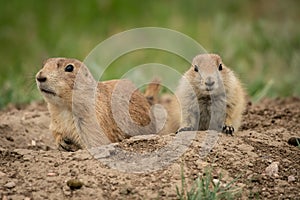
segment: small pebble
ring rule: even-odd
[[[30,200],[30,198],[29,197],[25,197],[24,200]]]
[[[5,184],[4,187],[8,188],[9,189],[13,188],[17,185],[13,182],[9,182]]]
[[[212,180],[215,185],[216,185],[221,181],[218,179],[214,179]]]
[[[288,182],[295,182],[296,180],[297,179],[293,176],[291,175],[289,176],[288,177]]]
[[[161,182],[164,183],[169,182],[165,179],[163,178],[162,177]]]
[[[279,162],[272,162],[265,170],[266,174],[271,177],[271,176],[278,177],[278,168]]]
[[[34,140],[31,141],[31,146],[36,146],[36,141]]]
[[[83,185],[83,184],[80,180],[76,179],[71,179],[67,181],[67,184],[71,190],[73,190],[80,189]]]
[[[52,177],[56,176],[57,174],[53,172],[49,172],[47,175],[47,176]]]

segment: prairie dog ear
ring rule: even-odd
[[[194,71],[196,72],[200,71],[199,70],[197,65],[194,65]]]

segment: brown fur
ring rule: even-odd
[[[164,128],[158,133],[162,135],[163,135],[171,133],[174,133],[179,129],[180,125],[180,105],[176,96],[177,95],[167,94],[163,94],[159,99],[159,103],[164,107],[167,112],[168,115],[167,118]]]
[[[158,78],[156,78],[149,84],[148,84],[147,88],[146,88],[144,96],[146,97],[150,105],[153,105],[158,103],[159,101],[159,94],[161,87],[160,81],[161,82]]]
[[[61,58],[50,58],[45,62],[43,67],[36,75],[38,87],[47,103],[51,118],[50,129],[60,149],[74,151],[80,148],[88,147],[120,141],[133,135],[155,133],[155,125],[151,120],[150,106],[146,99],[135,87],[129,80],[116,80],[100,82],[96,82],[85,65],[81,62],[75,59]],[[65,71],[65,67],[70,64],[74,66],[74,71],[70,72]],[[129,106],[129,111],[130,119],[126,119],[126,114]],[[96,87],[96,97],[94,101],[94,91]],[[47,81],[38,81],[45,77]],[[112,103],[116,108],[112,108]],[[132,126],[137,126],[137,128],[132,128]],[[114,100],[112,97],[115,93]],[[128,107],[125,106],[128,102]],[[128,93],[133,95],[127,95]],[[122,131],[120,127],[123,127]]]
[[[179,127],[180,123],[180,106],[177,99],[175,95],[169,94],[164,94],[161,96],[159,96],[160,91],[161,87],[161,82],[159,78],[154,78],[152,82],[148,84],[144,94],[148,101],[150,105],[160,104],[164,109],[166,112],[167,117],[165,123],[163,127],[158,133],[158,134],[163,135],[173,133],[175,133]]]
[[[182,109],[182,117],[179,131],[190,130],[206,130],[210,128],[220,130],[231,135],[235,131],[237,131],[241,123],[242,114],[245,108],[245,92],[240,82],[234,73],[222,63],[220,56],[213,54],[202,54],[195,57],[193,60],[191,68],[185,73],[179,84],[176,94],[178,96]],[[212,83],[212,87],[208,87],[209,83]],[[218,70],[221,63],[222,69]],[[214,119],[211,120],[212,114]]]

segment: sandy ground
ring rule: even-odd
[[[199,176],[203,175],[206,166],[210,167],[215,178],[220,180],[219,173],[223,175],[221,183],[228,183],[235,178],[234,186],[240,189],[240,199],[300,199],[300,148],[290,145],[286,142],[293,136],[300,137],[300,99],[295,97],[283,99],[266,99],[254,105],[249,103],[241,130],[232,136],[222,134],[214,135],[216,143],[212,149],[206,148],[202,144],[210,142],[209,132],[198,132],[194,135],[188,132],[178,135],[173,134],[166,136],[149,136],[135,137],[102,149],[96,149],[98,156],[96,160],[86,149],[75,152],[61,152],[56,149],[52,136],[48,129],[49,123],[49,114],[44,104],[33,103],[22,108],[10,107],[0,113],[0,199],[142,199],[177,199],[176,186],[181,187],[181,171],[183,171],[188,187]],[[79,189],[70,189],[72,179],[79,180],[84,185]],[[273,172],[265,169],[271,164],[275,167]],[[160,160],[158,159],[165,156],[170,159]],[[169,152],[178,153],[178,156],[174,156]],[[136,160],[135,152],[140,159]],[[279,168],[276,173],[276,163]],[[120,149],[125,153],[119,154]],[[174,146],[169,144],[179,144]]]

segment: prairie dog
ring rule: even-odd
[[[232,70],[231,70],[223,64],[220,56],[215,54],[200,54],[193,59],[191,68],[186,72],[180,81],[176,94],[180,102],[182,113],[180,127],[177,131],[196,130],[206,130],[210,129],[222,131],[227,134],[231,134],[239,129],[241,122],[242,114],[245,108],[245,92],[239,80]]]
[[[150,105],[154,105],[158,103],[159,101],[159,94],[161,87],[161,83],[160,79],[156,78],[154,78],[151,83],[149,83],[145,91],[144,95],[148,101]]]
[[[161,87],[161,83],[160,79],[156,78],[154,78],[152,82],[148,84],[144,94],[150,105],[154,105],[157,104],[161,105],[165,109],[167,117],[163,127],[158,133],[160,135],[164,135],[172,133],[174,133],[178,130],[180,123],[180,106],[178,100],[175,95],[171,94],[164,94],[160,97],[159,94]]]
[[[81,148],[85,148],[87,144],[92,146],[110,143],[120,141],[133,135],[146,134],[152,134],[156,133],[156,127],[151,117],[150,106],[143,94],[139,92],[129,80],[117,80],[97,82],[83,63],[75,59],[65,58],[50,58],[44,62],[43,68],[36,74],[36,83],[47,104],[51,117],[50,129],[60,150],[75,151]]]

